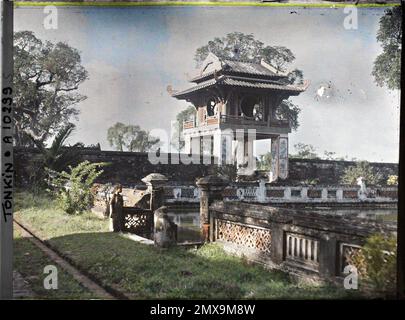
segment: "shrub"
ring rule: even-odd
[[[353,265],[358,269],[358,274],[364,278],[366,282],[370,284],[376,291],[390,292],[394,292],[396,287],[396,236],[387,236],[380,234],[375,234],[366,239],[364,246],[358,250],[352,251],[351,255],[347,258],[348,263]]]
[[[387,184],[388,185],[398,185],[398,176],[396,175],[391,175],[388,177]]]
[[[63,171],[59,173],[54,171],[49,170],[52,176],[52,183],[58,204],[67,214],[80,214],[91,208],[94,198],[91,188],[96,178],[104,172],[98,168],[107,164],[103,163],[91,163],[88,161],[84,161],[74,167],[69,166],[69,172]]]
[[[357,184],[357,179],[360,177],[364,177],[366,184],[377,185],[381,182],[382,178],[379,173],[374,171],[373,169],[367,161],[360,161],[354,166],[348,167],[350,168],[345,169],[343,176],[341,178],[341,183],[353,185]]]

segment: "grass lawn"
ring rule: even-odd
[[[68,273],[61,268],[57,266],[58,274],[58,289],[52,290],[48,290],[44,288],[43,281],[46,276],[43,272],[45,266],[56,264],[34,244],[28,239],[23,237],[19,229],[14,229],[14,267],[29,283],[31,289],[35,296],[31,298],[50,299],[92,299],[99,298],[78,282]]]
[[[194,298],[198,299],[223,298],[258,299],[262,298],[289,299],[338,298],[351,298],[349,292],[329,287],[303,286],[292,281],[284,273],[267,270],[260,266],[248,264],[243,259],[227,255],[218,244],[207,244],[198,249],[187,249],[179,247],[163,249],[138,243],[118,234],[107,231],[108,222],[90,213],[74,216],[70,216],[57,209],[53,201],[44,197],[34,197],[27,193],[17,193],[16,198],[16,217],[35,232],[81,267],[105,284],[119,290],[133,299],[166,298]]]

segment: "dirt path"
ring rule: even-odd
[[[16,221],[14,221],[14,227],[19,229],[23,237],[28,239],[46,254],[49,258],[66,271],[73,276],[73,278],[96,295],[98,297],[102,299],[117,299],[113,295],[108,292],[102,287],[81,272],[57,253],[51,249],[33,235],[27,228]]]

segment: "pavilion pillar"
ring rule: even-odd
[[[224,165],[233,163],[232,145],[233,135],[232,130],[226,129],[222,131],[218,131],[214,134],[213,149],[213,155],[216,159],[217,163],[220,165]]]
[[[200,153],[200,140],[201,140],[200,136],[196,136],[198,137],[191,137],[191,151],[193,155],[199,155]]]
[[[271,163],[271,167],[269,181],[272,182],[276,181],[280,179],[283,180],[287,179],[289,166],[288,163],[288,135],[284,134],[271,139],[271,154],[272,158]]]
[[[184,153],[190,155],[192,151],[191,148],[192,144],[191,146],[191,136],[189,135],[185,135],[184,138],[185,144],[184,149]]]

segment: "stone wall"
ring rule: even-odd
[[[346,260],[351,251],[364,244],[364,239],[374,233],[395,234],[397,227],[396,222],[381,221],[349,216],[341,216],[319,213],[314,210],[305,210],[278,208],[272,206],[246,203],[237,201],[216,201],[209,208],[211,240],[222,244],[225,250],[233,254],[245,257],[249,260],[263,264],[269,267],[282,270],[306,280],[313,280],[317,281],[332,280],[342,284],[343,269],[347,264]]]
[[[318,179],[320,184],[328,185],[327,184],[333,185],[338,184],[346,168],[356,165],[356,162],[350,161],[321,160],[311,159],[289,159],[289,183],[295,183],[302,182],[306,180]],[[394,163],[379,163],[371,162],[370,165],[373,169],[382,174],[384,182],[387,180],[389,175],[398,175],[398,164]]]
[[[142,183],[141,179],[150,173],[155,172],[161,173],[167,176],[170,182],[174,184],[179,183],[185,185],[188,183],[194,184],[196,178],[207,175],[212,170],[211,165],[197,164],[183,165],[185,164],[161,164],[155,165],[149,162],[147,153],[104,151],[89,148],[82,150],[81,157],[78,161],[88,160],[92,162],[108,162],[112,164],[104,169],[105,173],[100,177],[98,182],[103,183],[111,182],[131,186]],[[319,184],[328,185],[334,185],[339,184],[342,175],[345,169],[357,163],[350,161],[314,160],[302,159],[290,159],[290,166],[289,179],[284,183],[290,185],[297,184],[306,180],[319,179]],[[38,150],[31,148],[14,148],[14,158],[16,174],[16,186],[28,185],[30,173],[37,168],[36,164],[40,157]],[[390,163],[370,163],[372,167],[383,174],[385,180],[391,175],[398,175],[398,164]]]
[[[208,174],[211,166],[202,164],[192,164],[188,165],[180,164],[161,164],[153,165],[148,159],[148,153],[123,152],[111,151],[103,151],[95,149],[83,149],[80,158],[76,162],[87,160],[91,162],[107,162],[111,164],[104,168],[104,173],[100,176],[96,182],[101,183],[120,183],[125,186],[132,186],[144,183],[140,180],[152,172],[164,174],[172,184],[180,183],[181,184],[194,184],[196,178],[204,176]],[[40,153],[35,148],[14,148],[15,178],[15,183],[17,187],[29,184],[30,173],[37,168],[36,164],[40,159]]]

